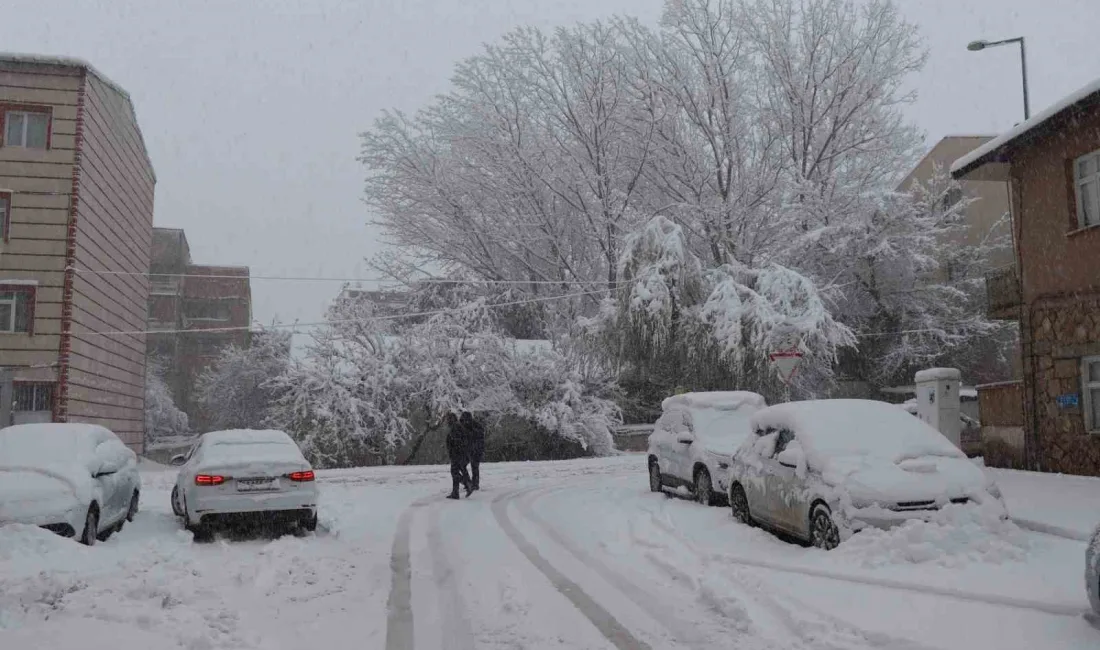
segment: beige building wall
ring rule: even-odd
[[[64,257],[74,170],[77,108],[82,72],[77,69],[8,64],[0,64],[0,114],[9,108],[49,106],[51,114],[50,147],[47,151],[0,146],[0,192],[10,193],[10,229],[8,242],[0,241],[0,285],[5,280],[37,280],[33,333],[0,333],[0,365],[16,366],[16,381],[56,382],[61,327]]]
[[[966,219],[969,225],[967,233],[956,242],[965,246],[977,246],[988,236],[995,225],[1000,224],[997,232],[1007,237],[1005,246],[991,255],[987,262],[989,270],[1014,265],[1014,255],[1010,239],[1011,233],[1009,185],[1000,181],[985,181],[965,180],[960,183],[965,197],[975,199],[966,209]],[[898,191],[908,191],[915,182],[926,183],[931,179],[937,164],[941,169],[943,174],[947,176],[951,165],[954,161],[990,140],[992,136],[947,136],[939,141],[913,169],[898,186]]]

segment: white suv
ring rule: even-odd
[[[667,487],[687,487],[699,502],[708,505],[717,505],[724,499],[728,489],[729,467],[733,453],[750,434],[749,421],[752,414],[766,406],[765,399],[757,393],[736,391],[687,393],[667,398],[662,404],[662,414],[649,438],[648,465],[651,491],[658,492]]]

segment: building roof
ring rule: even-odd
[[[945,136],[936,142],[916,164],[897,186],[895,191],[902,192],[908,192],[914,180],[918,179],[918,173],[923,169],[926,162],[930,160],[945,165],[952,155],[952,149],[958,150],[963,147],[971,147],[978,146],[997,136],[982,134],[954,134]],[[928,180],[924,177],[923,182]]]
[[[1006,155],[1009,150],[1038,135],[1050,127],[1050,123],[1054,118],[1100,98],[1100,79],[1096,79],[1042,111],[955,161],[951,168],[952,174],[956,179],[989,162],[1006,162]]]
[[[86,60],[74,57],[22,53],[0,52],[0,63],[9,63],[35,65],[49,65],[81,69],[92,75],[116,92],[124,99],[130,111],[142,148],[142,152],[153,176],[154,183],[156,179],[156,172],[148,153],[144,138],[130,94],[121,86],[101,72]]]

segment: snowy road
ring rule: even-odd
[[[172,473],[145,472],[142,511],[136,521],[106,543],[87,549],[28,527],[0,528],[0,647],[166,648],[195,650],[310,647],[403,650],[498,648],[636,650],[901,648],[967,650],[1055,647],[1071,650],[1100,647],[1100,633],[1084,622],[1083,543],[1019,529],[1013,524],[969,520],[858,535],[831,554],[788,544],[764,532],[736,524],[725,508],[705,508],[687,500],[649,493],[639,456],[597,460],[485,466],[485,490],[457,503],[442,498],[449,485],[446,467],[380,468],[323,473],[322,532],[315,537],[233,540],[197,545],[179,527],[167,507]]]

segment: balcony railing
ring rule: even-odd
[[[1015,267],[1011,266],[988,273],[985,278],[988,304],[988,315],[992,318],[998,319],[1015,320],[1019,315],[1018,310],[1021,304],[1021,290]]]

